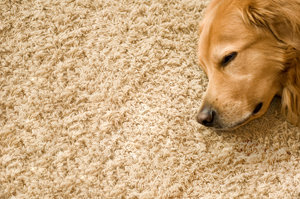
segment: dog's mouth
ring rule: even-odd
[[[263,103],[261,102],[259,103],[258,103],[254,110],[252,114],[255,115],[259,113],[263,106]]]
[[[252,115],[252,114],[249,115],[244,118],[246,119],[243,119],[233,124],[227,126],[223,125],[219,125],[212,127],[213,130],[220,131],[231,131],[236,129],[246,124],[253,119],[251,119]]]
[[[234,123],[227,126],[223,125],[220,124],[212,127],[212,129],[216,130],[217,131],[229,131],[234,130],[246,124],[257,117],[258,113],[262,110],[263,106],[263,103],[261,102],[257,104],[252,113],[249,114],[243,119],[239,121]]]

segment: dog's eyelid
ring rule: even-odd
[[[232,52],[223,57],[223,59],[222,59],[220,64],[221,64],[222,67],[224,67],[228,65],[229,63],[235,59],[238,53],[236,52]]]

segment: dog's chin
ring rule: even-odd
[[[219,124],[211,128],[213,129],[213,130],[221,132],[222,131],[232,131],[248,123],[252,120],[258,117],[259,116],[254,116],[251,114],[238,121],[233,123],[228,124],[222,123]]]

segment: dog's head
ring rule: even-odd
[[[206,126],[213,127],[216,129],[232,129],[244,124],[264,114],[268,108],[274,96],[283,94],[283,103],[284,109],[298,109],[296,110],[287,110],[297,120],[300,112],[299,101],[299,92],[295,94],[300,85],[297,81],[292,84],[297,87],[295,91],[291,91],[287,84],[287,79],[292,79],[296,76],[300,81],[299,68],[297,72],[291,65],[295,64],[295,58],[300,46],[300,43],[295,34],[299,29],[293,26],[293,19],[288,19],[293,9],[293,5],[286,7],[283,13],[279,14],[281,4],[287,3],[281,0],[269,1],[271,0],[213,0],[207,9],[206,14],[200,25],[200,32],[198,49],[199,61],[200,65],[207,75],[209,80],[208,86],[201,109],[197,117],[198,122]],[[288,94],[293,96],[286,97]]]

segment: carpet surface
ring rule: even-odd
[[[35,1],[1,0],[0,6],[0,198],[205,198],[300,198],[300,137],[299,128],[287,123],[280,113],[280,99],[275,99],[266,115],[233,132],[217,133],[199,125],[195,120],[207,83],[207,78],[197,65],[197,27],[208,1],[204,0],[154,0],[150,1],[130,0],[39,0]]]

